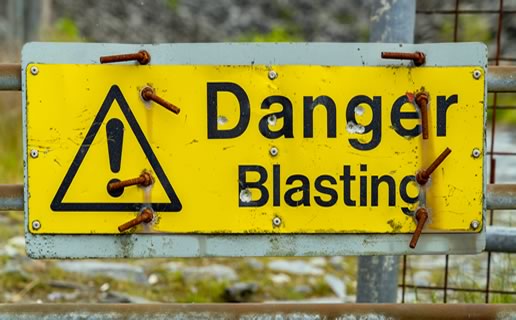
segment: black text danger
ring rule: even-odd
[[[337,124],[341,122],[344,126],[350,123],[356,123],[355,108],[359,106],[369,107],[373,117],[368,124],[361,125],[361,134],[371,133],[370,141],[365,141],[354,138],[347,138],[350,144],[354,149],[366,151],[374,149],[380,144],[382,136],[382,117],[389,116],[392,127],[398,135],[405,137],[412,137],[417,136],[422,132],[419,124],[414,125],[410,128],[405,127],[402,122],[403,119],[419,119],[417,111],[402,111],[402,106],[409,102],[407,95],[402,93],[391,106],[383,106],[381,94],[371,96],[360,94],[351,97],[346,101],[336,101],[328,95],[312,96],[302,96],[302,99],[294,101],[283,95],[266,96],[262,101],[250,101],[246,91],[240,85],[230,82],[209,82],[207,86],[207,129],[208,139],[230,139],[239,137],[248,130],[251,114],[250,109],[257,107],[267,109],[276,104],[282,107],[281,111],[268,114],[260,118],[258,130],[266,139],[289,138],[294,138],[294,106],[302,106],[302,114],[303,124],[303,136],[297,138],[312,138],[314,130],[313,121],[315,108],[326,108],[326,138],[337,138]],[[218,95],[222,92],[233,94],[238,102],[240,111],[238,123],[232,128],[223,130],[218,128]],[[435,96],[436,105],[433,109],[436,113],[436,136],[441,137],[446,136],[446,118],[448,107],[458,103],[458,94],[452,94],[448,96],[440,95]],[[271,116],[283,120],[280,128],[270,128],[269,121]],[[345,109],[346,118],[341,120],[337,118],[337,108],[341,108],[343,105]]]

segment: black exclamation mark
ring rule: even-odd
[[[121,120],[116,118],[112,118],[107,122],[106,129],[107,139],[110,168],[113,173],[117,173],[120,171],[121,163],[122,150],[123,140],[124,126]],[[115,190],[111,190],[107,188],[109,194],[113,197],[118,197],[122,195],[124,190],[123,188]],[[108,185],[113,182],[117,182],[121,180],[115,178],[109,181]]]

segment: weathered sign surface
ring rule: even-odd
[[[147,210],[153,213],[153,219],[127,229],[129,233],[218,234],[412,234],[416,227],[415,210],[426,207],[429,216],[422,233],[475,233],[482,230],[484,177],[483,172],[484,131],[485,69],[483,62],[438,64],[432,60],[432,51],[427,49],[427,65],[416,67],[409,62],[379,59],[380,45],[362,45],[337,65],[316,56],[304,62],[298,57],[264,60],[241,57],[234,63],[228,63],[222,58],[214,58],[212,62],[174,61],[163,48],[146,47],[152,58],[147,66],[136,63],[99,64],[97,55],[73,63],[73,59],[58,61],[41,59],[42,53],[30,56],[36,46],[48,48],[50,44],[33,44],[24,50],[26,163],[28,232],[35,234],[120,234],[118,227]],[[447,147],[451,152],[432,174],[424,187],[416,182],[416,174],[430,165]],[[422,93],[428,94],[428,139],[422,139],[421,113],[415,97]],[[141,92],[146,88],[181,110],[177,113],[143,97]],[[146,183],[115,188],[117,182],[144,176]],[[378,54],[377,63],[371,62],[371,47]],[[246,50],[236,49],[235,54],[252,54]],[[269,45],[275,51],[282,45]],[[482,45],[472,46],[481,51]]]

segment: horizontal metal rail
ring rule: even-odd
[[[505,252],[516,253],[516,228],[495,227],[489,226],[486,229],[486,251],[497,252]],[[516,209],[516,184],[510,184],[504,185],[492,184],[487,186],[487,208],[495,210],[498,209]],[[24,211],[24,196],[23,185],[19,184],[17,185],[0,185],[0,211]]]
[[[487,86],[489,92],[516,92],[516,66],[489,66],[487,74]],[[0,90],[21,90],[21,64],[0,64]]]
[[[273,304],[267,303],[257,304],[224,304],[91,304],[8,304],[0,305],[0,319],[22,319],[26,320],[37,319],[117,319],[256,319],[352,319],[414,319],[423,320],[446,319],[513,319],[516,315],[516,304],[493,304],[489,305],[475,304],[308,304],[304,303],[290,304]]]
[[[24,211],[24,194],[23,185],[19,184],[15,184],[11,185],[0,185],[0,211]]]
[[[487,187],[487,192],[486,196],[487,208],[489,210],[516,209],[516,184],[489,184]],[[19,184],[15,184],[13,185],[0,185],[0,211],[23,211],[24,209],[23,185]]]
[[[486,246],[485,251],[495,252],[512,253],[516,253],[516,228],[492,226],[488,226],[486,230]]]
[[[487,187],[486,201],[487,209],[492,210],[516,209],[516,184],[489,184]]]
[[[17,91],[15,90],[21,91],[21,64],[0,64],[0,90],[4,90],[7,91],[12,90]]]
[[[487,77],[487,87],[489,92],[516,92],[516,66],[488,66]]]

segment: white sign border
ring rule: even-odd
[[[27,254],[33,258],[114,258],[191,257],[223,256],[228,257],[257,256],[319,256],[433,254],[459,254],[478,253],[484,250],[486,241],[484,216],[484,229],[477,233],[422,234],[416,249],[409,249],[410,234],[284,234],[240,235],[136,234],[110,235],[39,235],[29,233],[28,208],[27,152],[24,152],[25,212],[25,236]],[[26,66],[31,63],[74,64],[99,64],[99,56],[135,52],[144,49],[151,53],[152,65],[248,65],[253,64],[276,65],[384,66],[410,66],[411,62],[380,59],[381,51],[425,52],[426,56],[426,66],[482,66],[487,72],[487,47],[481,43],[410,44],[346,43],[217,43],[141,45],[96,43],[27,43],[22,51],[23,150],[27,151],[26,114]],[[486,175],[484,171],[484,192],[486,188]],[[484,213],[486,207],[484,198]]]

